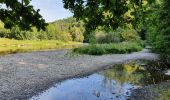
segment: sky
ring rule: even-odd
[[[65,9],[64,7],[63,9],[63,5],[62,0],[32,0],[31,3],[32,6],[33,4],[35,10],[36,9],[40,9],[40,13],[46,21],[47,22],[52,22],[56,20],[65,18],[69,17],[73,15],[70,11]]]

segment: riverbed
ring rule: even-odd
[[[158,64],[162,62],[143,61],[139,60],[140,61],[131,61],[127,63],[123,64],[115,65],[110,68],[109,69],[97,72],[90,75],[79,78],[68,79],[62,82],[60,82],[56,84],[52,87],[43,92],[38,95],[36,95],[29,99],[30,100],[128,100],[126,99],[131,100],[131,99],[138,100],[142,100],[159,99],[155,97],[159,95],[147,92],[148,93],[142,93],[142,91],[136,91],[137,90],[147,86],[158,84],[165,81],[170,80],[170,77],[167,77],[163,70],[155,71],[155,69],[150,70],[150,69],[160,65]],[[134,90],[138,93],[137,94],[135,93],[134,95]],[[135,97],[133,96],[137,95],[140,97]],[[159,67],[164,67],[165,69],[164,65]],[[143,95],[142,97],[138,95]]]
[[[104,55],[100,56],[80,55],[75,55],[71,53],[70,54],[70,50],[47,51],[43,51],[28,53],[24,53],[12,54],[0,57],[0,99],[4,100],[5,99],[9,100],[10,99],[24,99],[29,98],[35,95],[37,95],[55,85],[55,84],[67,79],[78,77],[86,76],[98,71],[112,67],[112,65],[124,63],[134,60],[156,60],[160,57],[159,56],[158,54],[151,53],[149,50],[145,49],[142,51],[129,54],[122,54]]]

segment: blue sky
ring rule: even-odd
[[[32,0],[31,3],[34,7],[34,9],[40,9],[40,13],[46,21],[46,22],[50,22],[60,19],[66,18],[72,16],[73,14],[69,11],[63,8],[63,5],[62,0]]]

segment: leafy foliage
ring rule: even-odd
[[[163,1],[157,4],[153,5],[152,9],[149,13],[147,22],[148,22],[147,28],[148,26],[147,37],[149,42],[152,46],[154,51],[158,52],[164,55],[169,58],[170,58],[170,45],[169,47],[170,41],[170,25],[169,27],[170,23],[170,19],[169,21],[170,15],[170,9],[169,4],[170,6],[170,1],[168,0],[163,0]]]
[[[47,27],[47,23],[45,23],[45,21],[39,13],[40,10],[38,9],[39,10],[34,10],[32,5],[30,5],[30,0],[0,0],[0,4],[5,4],[5,7],[1,7],[0,10],[0,20],[4,23],[4,27],[7,28],[11,29],[13,27],[17,26],[22,30],[31,30],[31,27],[34,26],[39,30],[41,29],[45,30],[46,25]]]
[[[103,26],[105,30],[106,29],[110,28],[113,29],[119,28],[118,27],[126,24],[127,23],[132,22],[133,18],[128,16],[127,15],[126,13],[130,10],[135,10],[132,12],[137,12],[134,14],[135,13],[131,13],[131,15],[138,19],[139,16],[138,15],[141,9],[135,9],[138,8],[142,8],[142,5],[144,1],[148,1],[148,3],[151,3],[155,1],[156,0],[84,0],[63,0],[64,6],[64,8],[68,9],[72,12],[74,13],[74,18],[75,16],[78,20],[80,19],[84,20],[86,28],[86,30],[90,32],[90,31],[94,30],[99,26]]]

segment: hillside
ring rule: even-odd
[[[71,41],[82,42],[84,38],[83,35],[84,30],[82,22],[77,22],[74,18],[70,17],[70,18],[59,20],[58,20],[54,22],[48,24],[46,31],[37,31],[37,29],[33,27],[32,30],[33,31],[22,31],[17,27],[12,28],[11,30],[3,28],[3,24],[4,23],[0,22],[0,37],[3,38],[11,38],[21,40],[56,40],[67,41]]]

